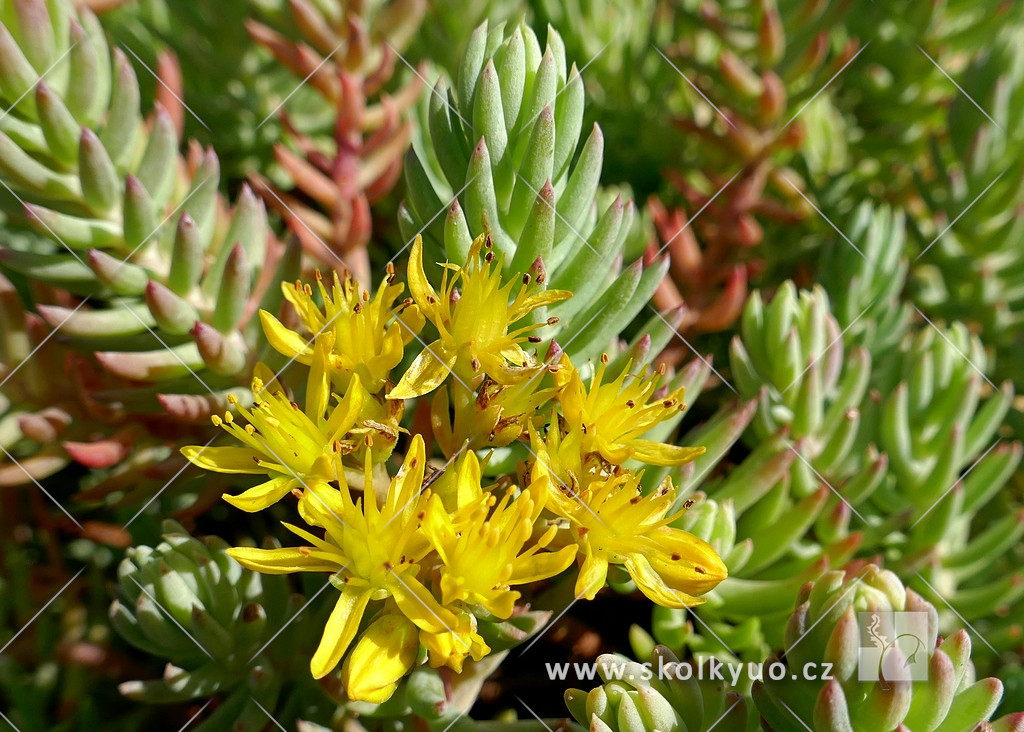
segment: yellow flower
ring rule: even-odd
[[[640,489],[640,475],[625,472],[593,481],[578,493],[552,484],[549,505],[559,515],[569,520],[571,533],[579,548],[581,567],[575,590],[577,597],[593,599],[606,582],[609,564],[622,564],[641,591],[656,604],[673,608],[689,607],[705,602],[700,596],[711,590],[727,576],[727,568],[709,543],[685,531],[667,525],[693,504],[688,500],[677,514],[665,517],[675,500],[675,491],[668,480],[651,495],[643,496]],[[534,469],[542,476],[547,472],[539,458]]]
[[[540,389],[537,377],[509,386],[503,386],[486,377],[474,395],[458,384],[450,386],[452,399],[449,401],[449,387],[443,385],[433,396],[431,403],[431,421],[434,437],[445,456],[450,456],[468,441],[470,449],[476,450],[507,446],[520,437],[536,411],[553,397],[554,389]],[[453,418],[450,414],[449,404],[453,403]]]
[[[399,683],[415,662],[419,648],[419,629],[402,615],[397,613],[384,613],[377,618],[360,636],[355,646],[344,662],[340,679],[350,700],[379,704],[391,698]]]
[[[421,630],[421,634],[451,634],[468,652],[472,651],[481,657],[489,650],[476,633],[473,625],[440,604],[418,578],[420,563],[432,548],[419,529],[426,499],[421,490],[426,460],[423,439],[417,435],[412,442],[402,467],[392,481],[383,505],[378,506],[372,492],[364,492],[363,497],[354,502],[346,486],[335,489],[323,484],[311,485],[305,508],[326,531],[323,540],[296,526],[285,524],[288,529],[308,542],[309,546],[274,549],[232,548],[228,553],[245,567],[259,572],[277,574],[305,571],[333,572],[332,580],[342,591],[328,621],[323,637],[311,661],[311,672],[315,678],[322,678],[338,665],[355,636],[369,601],[391,598],[400,612]],[[366,483],[372,482],[368,460]]]
[[[492,615],[502,619],[510,617],[520,593],[509,587],[549,578],[563,571],[571,564],[576,553],[575,545],[565,547],[556,552],[542,552],[559,530],[553,525],[529,547],[523,549],[533,536],[534,525],[546,499],[547,479],[542,478],[513,500],[514,487],[509,489],[496,507],[494,494],[486,494],[453,517],[446,511],[437,495],[430,498],[423,528],[443,563],[440,572],[441,599],[446,606],[461,602],[482,607]],[[466,456],[475,462],[473,452]]]
[[[330,290],[324,285],[320,271],[316,272],[317,286],[324,304],[323,312],[314,301],[312,288],[299,282],[282,284],[283,295],[294,307],[305,329],[312,334],[331,332],[334,337],[334,346],[330,354],[330,371],[336,386],[345,390],[352,375],[356,373],[370,393],[377,393],[385,383],[391,370],[401,362],[405,346],[423,326],[424,318],[410,299],[400,303],[396,311],[394,303],[404,288],[404,284],[394,284],[394,269],[389,265],[388,277],[381,284],[372,300],[366,290],[359,292],[358,286],[347,272],[343,283],[337,273],[333,274],[334,283]],[[308,366],[313,360],[313,349],[309,340],[285,326],[269,312],[261,310],[260,315],[264,331],[271,346],[284,355]]]
[[[509,328],[533,310],[572,297],[568,291],[553,290],[539,291],[525,274],[516,296],[512,297],[515,280],[501,284],[501,262],[496,260],[489,241],[481,236],[472,244],[465,267],[445,263],[440,295],[431,286],[424,271],[422,239],[417,237],[412,247],[408,269],[410,292],[423,314],[437,329],[440,337],[425,348],[389,395],[389,399],[404,399],[423,395],[437,388],[451,372],[466,384],[483,372],[500,384],[515,383],[532,374],[533,360],[520,345],[527,340],[540,341],[526,334],[544,323],[527,325],[510,332]]]
[[[585,387],[579,373],[565,355],[555,376],[560,389],[558,398],[568,429],[582,429],[581,448],[584,455],[597,451],[608,462],[619,465],[632,458],[652,465],[673,466],[689,462],[705,452],[705,448],[670,445],[642,438],[643,434],[685,408],[683,402],[684,388],[680,388],[659,399],[650,401],[661,375],[658,370],[648,375],[628,376],[629,364],[613,382],[603,383],[607,360],[604,355],[591,379],[589,389]]]
[[[327,357],[333,338],[329,333],[318,337],[308,380],[304,408],[290,401],[265,364],[256,364],[252,381],[255,400],[251,409],[242,407],[232,395],[229,400],[247,421],[244,427],[235,420],[231,411],[222,418],[214,414],[213,421],[243,443],[244,447],[225,446],[221,447],[185,446],[180,452],[194,464],[208,470],[225,473],[265,475],[270,479],[235,496],[224,494],[224,499],[240,509],[251,512],[267,508],[292,491],[318,482],[338,480],[343,476],[342,457],[359,446],[344,438],[356,425],[363,408],[364,392],[358,376],[353,377],[343,398],[331,393],[326,369]],[[332,396],[337,403],[329,404]]]

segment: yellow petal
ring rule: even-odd
[[[253,458],[258,457],[251,449],[240,447],[218,447],[186,446],[181,448],[181,453],[193,464],[204,469],[223,473],[242,474],[265,473],[255,462]]]
[[[422,237],[417,234],[411,249],[407,272],[410,293],[422,312],[428,315],[436,311],[436,304],[439,298],[426,277],[423,264],[423,250]]]
[[[441,606],[429,591],[414,577],[407,574],[402,578],[393,573],[388,586],[401,612],[420,628],[432,633],[455,632],[457,620],[451,611]]]
[[[340,661],[355,635],[373,590],[345,586],[327,622],[322,639],[310,662],[310,668],[314,678],[319,679],[331,672]]]
[[[308,571],[322,571],[333,572],[339,569],[337,562],[331,560],[326,553],[306,548],[291,547],[272,549],[263,549],[248,547],[234,547],[227,550],[227,554],[248,569],[266,574],[285,574]]]
[[[552,577],[564,571],[573,561],[577,553],[578,546],[574,544],[564,547],[556,552],[541,552],[528,557],[517,558],[514,563],[512,576],[509,580],[509,584],[522,584],[529,583]]]
[[[576,597],[589,600],[593,599],[604,586],[607,580],[608,564],[607,558],[602,554],[594,555],[588,543],[586,549],[586,557],[580,571],[575,588]]]
[[[266,310],[260,310],[259,313],[264,333],[269,343],[276,351],[289,358],[294,358],[301,363],[308,364],[312,357],[312,349],[307,341],[297,333],[287,328],[274,316]]]
[[[407,345],[420,333],[424,326],[426,321],[423,313],[418,305],[413,304],[403,310],[396,317],[399,323],[396,327],[400,335],[402,344]]]
[[[407,399],[423,395],[436,389],[448,376],[457,359],[457,352],[447,350],[439,339],[425,348],[410,366],[400,381],[387,395],[387,399]]]
[[[647,558],[640,554],[632,554],[625,560],[625,567],[639,589],[650,599],[657,604],[669,608],[683,608],[690,607],[704,603],[706,599],[693,596],[681,590],[669,586],[664,580],[652,567]]]
[[[358,375],[353,374],[343,399],[339,404],[334,407],[324,429],[330,442],[340,439],[354,426],[362,411],[365,401],[365,393]],[[330,448],[329,444],[324,448]]]
[[[350,700],[380,704],[389,699],[396,689],[399,682],[414,664],[419,648],[419,630],[402,615],[388,613],[377,619],[364,631],[344,663],[341,676],[342,683]]]
[[[263,510],[276,503],[280,500],[299,484],[297,480],[289,476],[277,477],[253,487],[238,495],[223,494],[222,498],[230,504],[246,512],[255,512]]]
[[[308,483],[299,502],[299,511],[304,520],[311,525],[324,526],[332,520],[344,525],[345,503],[339,491],[348,489],[346,488],[337,489],[323,481],[315,480]]]
[[[646,439],[633,439],[628,443],[633,449],[633,458],[649,464],[663,466],[677,466],[691,461],[705,453],[706,448],[702,446],[693,447],[670,445]]]
[[[572,297],[573,293],[567,290],[546,290],[544,291],[535,293],[524,299],[520,302],[515,302],[509,312],[508,319],[510,323],[517,321],[528,313],[540,307],[566,300]]]

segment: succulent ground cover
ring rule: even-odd
[[[1024,413],[1024,234],[1021,137],[1024,7],[1013,3],[856,3],[845,0],[511,0],[471,2],[295,0],[0,0],[0,725],[17,730],[486,730],[953,732],[1024,730]]]

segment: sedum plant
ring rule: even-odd
[[[284,624],[303,606],[303,597],[290,594],[283,578],[265,577],[242,568],[227,555],[228,545],[216,536],[198,540],[173,521],[164,521],[162,542],[155,547],[133,546],[117,570],[122,600],[115,600],[109,609],[112,626],[132,645],[168,663],[160,679],[123,682],[119,688],[121,694],[136,701],[159,704],[220,695],[219,706],[198,728],[213,730],[229,724],[235,730],[261,730],[266,725],[268,709],[274,710],[280,698],[287,704],[298,704],[304,695],[314,705],[319,694],[310,682],[289,672],[290,654],[309,640],[303,624]]]
[[[597,658],[596,665],[603,684],[587,692],[577,689],[568,689],[565,694],[566,705],[575,720],[593,730],[635,731],[660,730],[667,732],[709,732],[714,729],[724,732],[742,732],[759,728],[753,706],[740,694],[712,681],[698,681],[692,665],[681,661],[665,646],[658,646],[651,652],[650,661],[644,665],[620,656],[607,654]]]
[[[633,202],[599,186],[604,145],[601,129],[595,124],[582,143],[585,88],[575,64],[568,66],[561,35],[549,28],[543,53],[535,32],[523,24],[482,24],[474,31],[453,81],[439,80],[427,102],[419,140],[406,160],[407,198],[398,218],[404,236],[410,240],[421,231],[426,249],[436,258],[463,262],[475,236],[486,232],[503,258],[505,272],[527,272],[549,287],[573,290],[574,298],[549,308],[548,313],[561,319],[556,334],[574,356],[591,359],[610,346],[608,338],[596,334],[619,333],[643,308],[664,272],[665,260],[645,268],[639,260],[625,267],[625,259],[638,253],[643,238]],[[587,277],[594,269],[604,273],[604,277]],[[530,270],[540,260],[544,270]]]
[[[139,414],[167,408],[180,419],[194,420],[233,387],[261,342],[251,320],[258,302],[275,309],[280,296],[267,286],[275,271],[285,277],[297,271],[297,261],[269,231],[263,206],[245,187],[232,207],[218,192],[219,171],[216,153],[193,144],[184,156],[178,154],[179,140],[170,116],[159,106],[147,120],[142,117],[139,86],[134,69],[120,49],[110,47],[95,17],[68,4],[18,0],[8,4],[0,39],[3,44],[0,96],[10,108],[0,122],[0,179],[7,191],[2,204],[9,226],[21,232],[0,246],[0,264],[19,277],[60,288],[35,304],[39,314],[71,350],[93,352],[98,363],[114,380],[101,391],[86,381],[87,401],[106,404],[117,413]],[[85,450],[83,463],[106,467],[112,462]]]
[[[72,7],[60,4],[51,15],[43,3],[21,0],[13,5],[37,26],[31,29],[3,26],[10,72],[6,76],[5,100],[20,100],[5,118],[3,176],[12,196],[10,214],[37,234],[25,237],[25,246],[5,245],[2,256],[5,265],[16,272],[95,299],[97,307],[78,310],[54,307],[41,311],[51,324],[63,323],[64,334],[83,346],[106,353],[98,359],[115,374],[140,381],[161,382],[187,375],[190,368],[230,376],[244,364],[246,341],[239,329],[265,288],[258,274],[282,254],[270,237],[263,208],[247,190],[231,210],[217,194],[218,164],[214,151],[192,147],[185,158],[178,157],[178,138],[166,113],[158,109],[146,126],[140,114],[138,85],[134,71],[121,51],[110,49],[95,19],[84,10],[76,19]],[[36,64],[51,63],[66,52],[67,61],[36,84],[36,69],[25,54],[30,47]],[[49,43],[39,46],[27,32],[42,33]],[[160,348],[161,335],[172,348]]]
[[[325,572],[338,592],[320,642],[309,661],[313,677],[322,679],[338,672],[342,700],[383,705],[412,682],[411,672],[423,665],[469,675],[496,650],[528,637],[515,623],[529,586],[556,576],[577,562],[574,596],[592,600],[608,582],[611,570],[625,572],[653,602],[673,607],[694,605],[725,576],[725,565],[707,542],[668,524],[676,518],[675,489],[668,479],[649,495],[641,489],[642,475],[624,464],[679,465],[695,459],[704,449],[666,444],[643,435],[682,411],[682,388],[654,398],[661,372],[623,370],[614,380],[605,380],[606,356],[587,387],[567,354],[550,366],[526,349],[546,322],[521,325],[531,311],[573,296],[571,292],[540,287],[523,275],[505,277],[498,248],[482,235],[470,247],[467,264],[442,267],[440,294],[424,268],[424,245],[418,237],[413,244],[407,276],[410,297],[396,304],[404,288],[393,269],[372,298],[348,281],[316,282],[324,309],[313,300],[313,288],[301,283],[282,285],[302,324],[302,334],[266,312],[260,314],[272,347],[309,368],[301,405],[274,373],[259,363],[254,372],[252,409],[231,396],[232,409],[212,419],[241,445],[191,446],[182,450],[195,465],[223,473],[259,475],[263,482],[224,499],[246,512],[261,512],[283,501],[297,504],[298,520],[283,525],[303,543],[279,548],[233,547],[226,553],[245,567],[263,573]],[[485,478],[476,452],[466,442],[455,443],[445,422],[452,406],[455,425],[469,419],[492,446],[521,442],[530,455],[502,478]],[[405,442],[401,467],[391,476],[387,460],[399,442],[399,422],[406,399],[433,401],[430,433],[415,432]],[[446,401],[447,386],[476,393],[476,399]],[[406,343],[413,344],[418,356],[398,375]],[[427,445],[437,441],[447,462],[436,468]],[[418,334],[429,324],[440,337],[429,345]],[[503,407],[479,412],[477,406],[492,400]]]
[[[389,193],[401,176],[403,157],[413,131],[408,112],[421,94],[420,71],[414,70],[399,86],[405,61],[401,54],[418,28],[426,4],[423,0],[338,4],[304,1],[264,10],[265,23],[252,18],[245,24],[250,36],[296,77],[297,87],[288,91],[272,114],[279,114],[287,134],[274,148],[274,159],[292,186],[288,191],[265,175],[253,171],[248,178],[270,208],[275,209],[309,254],[335,268],[340,265],[353,271],[359,281],[370,284],[370,263],[367,248],[372,232],[371,206]],[[295,93],[307,92],[306,85],[317,93],[328,114],[304,113],[301,106],[294,115],[281,110]]]
[[[939,730],[986,729],[1015,730],[1024,728],[1024,716],[1015,713],[988,723],[1002,695],[1003,685],[995,678],[977,679],[971,660],[971,637],[963,629],[943,639],[938,636],[937,609],[911,590],[906,589],[895,574],[870,563],[854,575],[831,572],[802,589],[787,627],[784,663],[791,671],[807,663],[831,663],[832,675],[827,681],[774,681],[769,677],[754,683],[753,697],[766,729],[794,729],[794,720],[818,730],[865,730],[890,729]],[[885,640],[877,681],[858,681],[858,660],[861,647],[858,613],[919,612],[927,619],[923,629],[909,633],[909,638]],[[917,653],[927,665],[927,680],[912,682],[901,668]]]

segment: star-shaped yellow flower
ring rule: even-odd
[[[290,401],[270,370],[263,364],[256,364],[252,381],[254,400],[252,409],[241,406],[233,396],[228,398],[247,422],[244,426],[238,423],[230,410],[221,417],[214,415],[212,420],[245,446],[185,446],[180,451],[196,466],[220,473],[265,475],[270,479],[235,496],[225,494],[224,499],[242,510],[253,512],[267,508],[295,489],[308,487],[312,483],[337,480],[343,474],[342,459],[345,454],[360,447],[345,438],[356,426],[364,405],[364,391],[358,376],[353,376],[344,397],[331,393],[327,363],[334,336],[326,333],[317,338],[307,384],[304,408]]]
[[[535,309],[572,297],[569,291],[541,290],[525,275],[514,297],[515,280],[501,284],[501,261],[497,261],[488,239],[480,237],[473,244],[464,267],[445,263],[440,294],[429,283],[424,271],[422,239],[417,237],[411,249],[408,278],[411,295],[424,315],[437,330],[439,338],[427,345],[389,395],[389,399],[404,399],[419,396],[435,390],[451,372],[467,385],[483,373],[501,385],[514,383],[533,374],[533,359],[520,345],[528,340],[527,334],[544,323],[526,325],[510,332],[509,328]]]
[[[576,553],[576,547],[571,545],[554,552],[543,552],[559,529],[553,525],[528,547],[534,532],[534,525],[546,500],[547,478],[542,478],[513,500],[514,488],[510,488],[497,505],[495,496],[488,492],[454,515],[449,514],[436,494],[430,498],[423,529],[443,563],[439,571],[442,603],[449,606],[459,602],[481,606],[492,615],[502,619],[510,617],[520,593],[510,587],[552,577],[569,567]],[[475,462],[477,457],[468,451],[465,459]]]
[[[578,545],[581,567],[575,589],[577,597],[593,599],[606,582],[609,564],[622,564],[640,590],[655,603],[670,608],[690,607],[705,602],[701,597],[727,577],[727,567],[709,543],[687,532],[669,526],[682,512],[666,517],[675,500],[675,492],[668,480],[651,495],[643,496],[640,487],[641,475],[626,472],[594,480],[577,493],[563,484],[551,483],[549,508],[569,521],[570,532]],[[547,475],[543,452],[533,467],[536,475]]]
[[[377,393],[385,383],[391,370],[401,362],[406,344],[411,341],[423,326],[424,320],[417,306],[410,300],[395,305],[396,299],[403,292],[404,284],[394,284],[395,275],[391,269],[372,299],[367,291],[359,291],[357,283],[347,273],[343,280],[333,272],[333,284],[328,290],[317,270],[316,283],[323,302],[323,310],[313,301],[313,288],[300,282],[282,284],[283,295],[294,307],[305,330],[314,335],[326,332],[333,333],[334,344],[330,354],[330,371],[336,387],[345,390],[352,375],[356,374],[370,393]],[[313,359],[313,345],[306,337],[288,328],[269,312],[261,310],[260,315],[265,335],[273,348],[287,357],[308,365]]]
[[[429,647],[429,636],[452,637],[459,648],[458,669],[467,654],[478,660],[490,650],[477,633],[471,617],[453,612],[439,603],[419,578],[421,560],[431,551],[431,546],[419,530],[427,497],[421,492],[426,460],[423,439],[414,437],[403,465],[394,479],[380,507],[371,491],[354,501],[342,478],[337,489],[324,484],[311,485],[305,507],[325,533],[322,539],[303,529],[285,523],[286,528],[308,542],[308,546],[267,549],[240,547],[229,549],[228,554],[250,570],[272,574],[308,571],[332,572],[332,580],[341,592],[310,665],[314,678],[322,678],[338,665],[355,637],[369,602],[390,599],[398,610],[419,629],[422,642]],[[371,481],[367,460],[367,485]]]
[[[661,466],[675,466],[691,461],[705,452],[705,448],[670,445],[642,438],[646,432],[685,408],[683,401],[684,389],[680,388],[659,399],[651,400],[661,376],[659,370],[647,375],[631,376],[627,365],[615,380],[604,384],[607,357],[603,356],[587,388],[568,357],[564,356],[555,375],[563,417],[569,430],[578,429],[582,431],[581,446],[584,456],[595,451],[610,463],[619,465],[630,459]]]

